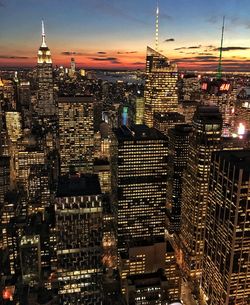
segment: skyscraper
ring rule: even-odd
[[[61,97],[58,99],[59,117],[59,136],[60,146],[61,168],[61,173],[67,173],[71,167],[80,172],[91,172],[93,168],[94,133],[93,118],[93,108],[94,100],[92,96],[84,96],[80,97]]]
[[[189,153],[186,172],[184,176],[182,196],[181,225],[181,239],[183,247],[184,257],[184,267],[189,276],[199,277],[201,272],[201,259],[203,254],[205,221],[207,205],[208,191],[208,185],[210,169],[211,156],[212,152],[218,148],[220,141],[222,125],[222,117],[217,107],[207,106],[201,106],[197,108],[193,121],[193,133],[190,138]]]
[[[45,41],[45,37],[44,24],[42,21],[42,43],[38,51],[37,68],[38,93],[37,100],[37,110],[36,108],[37,114],[41,117],[52,116],[56,116],[56,105],[54,96],[53,83],[53,74],[51,54],[50,50]]]
[[[169,60],[163,55],[149,47],[147,47],[146,70],[147,75],[146,79],[144,97],[145,95],[145,104],[144,123],[150,127],[154,126],[153,125],[153,118],[154,112],[173,112],[178,110],[178,99],[177,88],[178,72],[176,64],[171,64]]]
[[[238,304],[245,305],[249,304],[250,298],[250,261],[249,257],[250,241],[250,201],[249,197],[250,189],[250,150],[238,150],[233,151],[215,152],[212,157],[209,187],[209,191],[205,232],[205,240],[203,266],[202,281],[202,287],[208,305],[227,305]]]
[[[130,129],[124,126],[114,130],[114,134],[111,163],[112,165],[112,183],[113,193],[117,218],[118,242],[118,249],[125,249],[129,242],[142,239],[164,237],[165,219],[166,185],[167,138],[160,132],[154,128],[150,128],[145,125],[136,125]]]
[[[102,277],[101,260],[102,224],[102,215],[103,211],[100,184],[97,175],[79,175],[74,175],[61,177],[59,182],[55,205],[56,219],[56,232],[58,232],[57,241],[57,260],[58,264],[57,268],[59,287],[60,304],[64,305],[69,304],[79,305],[83,304],[90,305],[102,305],[102,285],[101,281]]]
[[[169,129],[174,127],[176,124],[180,124],[185,122],[185,117],[181,114],[177,112],[167,112],[163,113],[155,112],[153,117],[154,123],[153,123],[155,128],[159,130],[166,135],[168,135],[168,133]]]
[[[181,223],[181,209],[182,199],[183,177],[187,164],[188,156],[188,152],[190,136],[192,131],[192,126],[185,124],[180,124],[169,130],[169,150],[168,173],[168,193],[167,195],[168,199],[167,203],[168,219],[168,224],[167,228],[171,233],[175,232],[179,232]]]

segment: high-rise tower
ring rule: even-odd
[[[165,219],[166,183],[167,137],[157,130],[143,125],[135,125],[130,129],[124,126],[114,130],[112,165],[112,176],[113,194],[116,204],[118,239],[118,250],[123,250],[130,242],[150,238],[159,238],[164,237]]]
[[[91,96],[79,96],[75,97],[59,97],[58,100],[59,126],[59,139],[60,145],[61,167],[61,172],[66,173],[71,169],[81,172],[92,172],[93,166],[94,137],[93,114],[93,110],[94,98]]]
[[[222,118],[217,106],[201,106],[197,108],[193,121],[193,133],[190,138],[189,153],[187,164],[186,172],[184,176],[182,195],[181,222],[181,238],[183,246],[185,267],[188,275],[199,278],[201,270],[201,259],[203,254],[204,240],[204,233],[208,192],[208,185],[210,169],[211,156],[212,152],[219,148],[222,126]]]
[[[173,112],[178,110],[178,104],[177,83],[178,75],[177,66],[169,62],[168,58],[156,51],[149,47],[147,47],[146,72],[147,74],[145,88],[145,109],[144,120],[145,124],[152,128],[153,124],[153,116],[155,112]]]
[[[37,72],[38,87],[37,114],[41,117],[52,116],[56,115],[56,107],[53,88],[53,74],[51,54],[50,50],[46,44],[45,37],[44,23],[42,20],[42,42],[40,47],[38,51]]]
[[[245,305],[249,304],[250,298],[250,261],[249,257],[250,241],[250,201],[249,197],[250,189],[250,150],[233,150],[227,151],[217,152],[212,155],[207,212],[205,231],[205,239],[201,286],[205,294],[206,304],[213,305],[225,305],[238,304]]]

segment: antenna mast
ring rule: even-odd
[[[219,61],[217,73],[217,79],[221,79],[222,77],[222,60],[223,44],[224,36],[225,20],[225,16],[223,16],[222,34],[221,39],[221,44],[220,48]]]
[[[159,5],[158,0],[157,1],[156,16],[155,34],[155,50],[158,51],[159,37]]]

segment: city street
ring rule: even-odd
[[[185,282],[183,279],[182,281],[181,296],[181,300],[182,300],[184,305],[197,305],[198,303],[193,297],[191,293],[191,290],[188,284],[188,282]]]

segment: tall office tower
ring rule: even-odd
[[[16,142],[22,135],[22,127],[21,120],[22,122],[21,114],[20,112],[12,111],[7,111],[5,112],[6,126],[7,130],[9,138],[10,138],[11,142]]]
[[[22,120],[24,128],[31,128],[32,116],[31,97],[30,82],[28,81],[23,81],[25,80],[21,81],[20,82],[18,86],[18,95],[17,93],[18,98],[17,107],[17,111],[21,112],[22,118]]]
[[[111,180],[110,165],[110,161],[109,163],[108,159],[95,159],[94,164],[93,173],[97,174],[99,178],[101,189],[103,194],[110,194],[111,192]]]
[[[250,128],[250,97],[248,94],[249,90],[248,89],[244,90],[246,91],[245,96],[243,96],[241,95],[237,101],[235,109],[235,126],[239,126],[240,123],[244,124],[245,127],[249,132]],[[241,93],[242,95],[242,92]]]
[[[44,165],[46,160],[44,151],[39,150],[38,148],[34,149],[27,148],[26,150],[21,150],[17,152],[15,156],[16,172],[16,181],[21,185],[23,185],[25,190],[28,191],[29,179],[30,174],[32,174],[31,170],[31,166],[34,165]]]
[[[145,274],[131,275],[127,278],[127,289],[126,300],[128,305],[151,305],[164,304],[168,304],[168,292],[167,294],[168,283],[167,278],[164,273],[164,270],[159,270],[158,272]]]
[[[209,187],[208,209],[207,214],[205,232],[205,240],[202,279],[201,284],[205,294],[206,303],[210,305],[229,305],[238,304],[245,305],[249,304],[250,298],[250,261],[249,257],[250,241],[250,201],[249,197],[250,189],[250,150],[237,150],[233,151],[215,152],[212,157]]]
[[[192,130],[192,126],[185,124],[180,124],[169,130],[169,150],[168,173],[168,180],[167,207],[168,224],[167,227],[170,233],[176,232],[180,232],[181,218],[181,214],[183,179],[184,172],[186,168],[188,159],[189,143],[190,138]]]
[[[183,101],[200,101],[201,97],[201,92],[200,79],[200,75],[196,76],[193,74],[183,74],[181,75],[182,77],[180,81],[179,80],[180,88],[180,100]]]
[[[76,66],[75,59],[73,58],[71,58],[70,68],[69,72],[69,76],[73,77],[75,74],[76,70]]]
[[[179,300],[180,299],[181,291],[181,276],[179,268],[177,264],[175,251],[174,250],[170,242],[168,240],[166,244],[165,263],[166,263],[165,268],[165,274],[167,278],[168,282],[168,300],[173,301]]]
[[[61,168],[61,173],[67,173],[71,168],[81,172],[91,172],[93,167],[94,136],[93,115],[93,97],[89,96],[83,96],[81,97],[61,97],[58,99],[59,115],[59,138],[60,146]]]
[[[0,208],[4,201],[5,196],[10,187],[10,157],[6,156],[0,156]]]
[[[29,198],[28,212],[29,216],[30,214],[39,212],[44,214],[46,206],[48,208],[50,204],[51,194],[50,190],[49,181],[48,169],[47,165],[41,164],[34,164],[30,166],[30,172],[28,180],[28,200]]]
[[[5,197],[10,187],[10,157],[4,156],[0,156],[0,217],[1,221],[0,226],[0,249],[4,249],[4,237],[6,233],[6,228],[2,222],[2,218],[5,200]]]
[[[169,129],[174,127],[177,124],[184,123],[185,121],[185,117],[179,113],[177,112],[171,112],[163,113],[155,112],[153,118],[154,123],[153,123],[155,128],[161,131],[163,134],[168,135],[168,133]]]
[[[223,123],[223,130],[222,134],[225,136],[229,136],[233,129],[234,116],[235,112],[235,107],[237,96],[237,88],[235,88],[234,82],[226,81],[221,79],[219,80],[208,81],[202,83],[202,100],[204,104],[213,104],[219,107],[219,109],[222,115]]]
[[[145,95],[145,106],[144,123],[150,127],[154,126],[153,125],[153,118],[154,112],[173,112],[178,111],[178,97],[177,88],[178,72],[176,64],[171,64],[168,59],[163,55],[148,47],[147,49],[146,70],[147,75],[146,79],[144,97]]]
[[[5,110],[16,110],[15,90],[14,84],[12,80],[3,80],[3,96],[6,102],[5,105]]]
[[[53,74],[51,54],[50,50],[47,46],[45,40],[45,36],[44,25],[42,21],[42,43],[38,51],[37,68],[38,93],[37,102],[37,109],[36,109],[38,116],[43,117],[52,116],[56,116],[56,105],[54,96],[53,83]]]
[[[55,204],[57,240],[57,260],[58,264],[57,269],[59,289],[60,304],[74,304],[98,305],[102,304],[102,285],[101,281],[102,277],[101,260],[102,224],[102,204],[101,191],[98,176],[89,174],[81,175],[77,175],[70,176],[65,176],[60,178]]]
[[[144,97],[138,96],[135,99],[135,124],[143,124],[144,113],[145,109],[145,104]]]
[[[118,250],[125,249],[129,242],[142,239],[164,237],[165,221],[166,188],[167,146],[167,138],[162,133],[155,129],[144,125],[135,125],[130,129],[124,126],[114,130],[114,134],[111,163],[112,165],[112,187],[114,200],[116,207],[118,238]]]
[[[7,131],[6,122],[6,114],[4,108],[3,101],[0,101],[0,156],[9,156],[10,154],[10,150],[11,144],[9,136]]]
[[[193,118],[195,112],[197,107],[200,103],[196,101],[180,101],[179,106],[179,110],[178,112],[183,115],[184,115],[185,119],[185,122],[188,124],[192,124]]]
[[[190,138],[189,153],[187,164],[187,168],[184,176],[182,196],[181,223],[181,233],[180,235],[183,248],[184,262],[184,268],[188,275],[197,279],[201,273],[201,259],[203,254],[204,242],[204,233],[207,204],[208,190],[208,184],[210,169],[211,155],[218,147],[220,143],[222,124],[222,118],[218,108],[214,106],[199,106],[196,111],[193,122],[193,133]]]
[[[20,243],[20,257],[21,263],[22,277],[23,283],[28,284],[32,286],[39,283],[41,272],[41,258],[40,239],[39,235],[25,235],[21,238]]]

